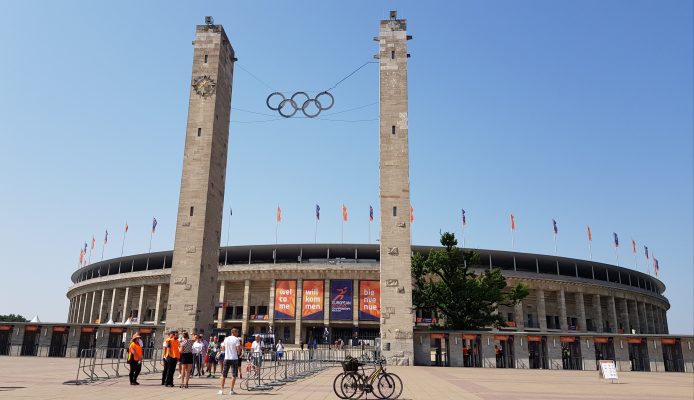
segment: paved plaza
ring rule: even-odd
[[[550,400],[614,399],[647,400],[656,399],[691,400],[694,396],[694,378],[693,374],[621,372],[619,384],[612,384],[599,380],[596,372],[576,371],[515,370],[417,367],[388,367],[402,377],[405,387],[401,398],[408,399]],[[201,378],[192,379],[190,389],[166,388],[160,386],[160,375],[144,375],[140,377],[141,385],[136,387],[129,386],[127,377],[81,386],[64,385],[63,382],[75,378],[77,359],[10,357],[0,357],[0,399],[127,399],[132,397],[142,399],[218,399],[216,380]],[[305,379],[267,392],[248,392],[238,391],[239,395],[230,397],[242,399],[337,399],[332,390],[333,377],[341,370],[332,368]]]

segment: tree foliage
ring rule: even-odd
[[[522,282],[509,290],[506,287],[506,281],[499,268],[486,269],[479,274],[470,269],[479,263],[479,253],[459,249],[454,234],[446,232],[441,235],[441,244],[446,248],[439,250],[433,250],[426,256],[417,253],[412,257],[413,303],[416,308],[434,309],[445,318],[445,328],[451,329],[472,330],[491,326],[498,327],[505,325],[505,319],[495,311],[499,305],[513,306],[528,295],[528,287]]]
[[[8,315],[0,315],[0,322],[28,322],[28,320],[22,316],[18,314],[10,314]]]

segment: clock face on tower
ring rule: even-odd
[[[192,85],[194,89],[197,94],[203,97],[207,97],[212,95],[215,91],[216,84],[214,80],[210,77],[206,75],[202,75],[194,79]]]

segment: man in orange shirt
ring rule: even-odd
[[[163,374],[165,378],[164,381],[166,387],[174,387],[173,382],[173,377],[176,369],[176,365],[180,356],[179,343],[177,339],[177,331],[171,331],[168,338],[164,341],[164,370]]]
[[[140,385],[137,381],[137,377],[139,376],[141,369],[141,365],[143,357],[142,348],[139,343],[140,335],[137,333],[133,335],[128,351],[128,356],[127,360],[130,368],[129,375],[130,385]]]

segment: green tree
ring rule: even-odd
[[[513,306],[528,295],[528,288],[523,282],[508,290],[506,281],[499,268],[487,269],[478,274],[471,270],[472,266],[479,265],[479,254],[473,251],[465,251],[456,247],[457,243],[454,234],[446,232],[441,235],[441,244],[446,248],[439,250],[433,250],[427,255],[415,254],[412,259],[413,295],[413,305],[418,308],[438,310],[439,315],[445,316],[445,328],[451,329],[472,330],[491,326],[498,327],[505,325],[505,319],[495,312],[499,305]]]
[[[28,322],[28,320],[22,316],[18,314],[10,314],[8,315],[0,315],[0,322]]]

